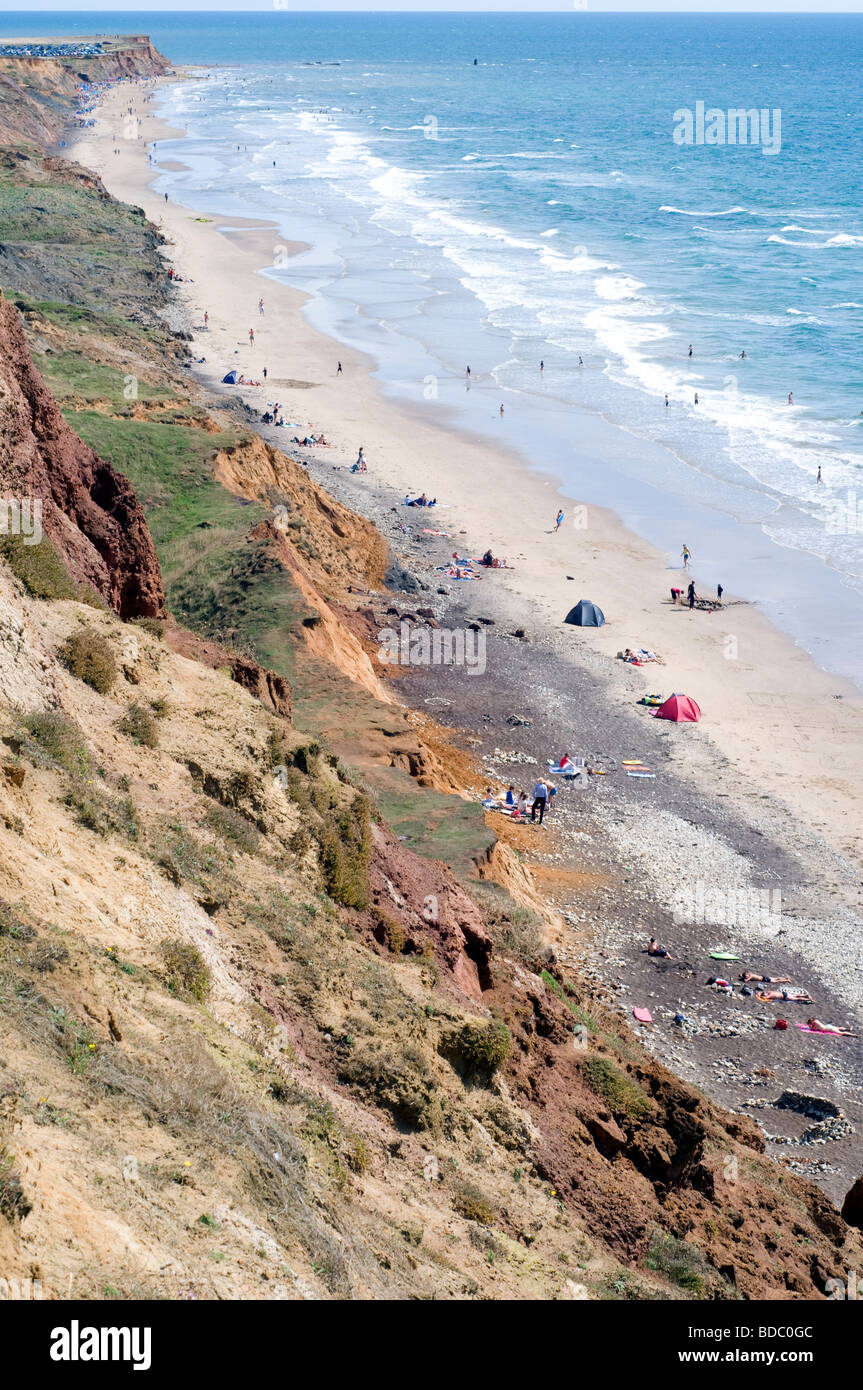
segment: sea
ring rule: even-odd
[[[863,230],[861,206],[863,15],[604,15],[577,8],[561,14],[303,13],[280,7],[261,13],[85,13],[0,16],[0,34],[146,32],[168,58],[194,75],[162,90],[157,111],[187,135],[157,144],[155,186],[179,203],[213,215],[272,219],[276,226],[270,275],[306,292],[308,320],[336,340],[369,353],[384,391],[409,408],[507,445],[587,506],[605,506],[668,555],[668,585],[677,583],[682,546],[690,547],[699,588],[754,603],[825,669],[863,686]],[[589,544],[589,532],[571,530],[572,551]],[[491,492],[494,479],[477,477],[472,486]]]

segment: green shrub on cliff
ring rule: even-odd
[[[138,745],[153,749],[158,746],[159,736],[157,720],[153,713],[145,706],[135,702],[128,709],[117,725],[118,730]]]
[[[44,762],[46,757],[69,773],[82,777],[88,776],[91,770],[91,759],[86,743],[80,730],[76,724],[58,711],[37,711],[24,716],[22,721],[29,737],[29,749],[25,744],[23,752],[30,754],[32,761]]]
[[[506,1025],[499,1021],[486,1024],[467,1024],[459,1037],[459,1051],[462,1058],[471,1070],[492,1072],[498,1069],[509,1055],[512,1045],[512,1037]]]
[[[174,993],[190,996],[200,1003],[206,998],[211,989],[211,973],[199,950],[193,944],[176,939],[162,941],[160,948],[165,967],[166,981],[170,990]]]
[[[341,811],[331,811],[318,832],[321,857],[320,861],[327,893],[337,902],[344,906],[362,909],[368,905],[368,869],[371,850],[370,814],[368,801],[362,796],[357,796],[349,806]]]
[[[582,1059],[580,1065],[581,1073],[590,1089],[606,1103],[611,1111],[617,1114],[624,1114],[631,1118],[638,1118],[650,1110],[651,1102],[637,1084],[608,1058],[596,1054]]]
[[[104,607],[103,601],[90,585],[75,583],[67,571],[57,547],[45,536],[36,544],[29,543],[22,535],[0,536],[0,555],[8,564],[14,575],[22,582],[33,597],[44,600],[76,600],[94,607]]]
[[[107,694],[112,688],[117,676],[117,665],[110,643],[103,635],[93,630],[85,630],[71,634],[61,646],[58,652],[59,658],[71,673],[101,694]]]

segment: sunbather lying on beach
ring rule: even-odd
[[[807,1026],[814,1031],[827,1034],[845,1036],[856,1037],[859,1035],[851,1030],[849,1030],[835,1025],[823,1023],[814,1017],[810,1017],[807,1021]]]
[[[787,989],[783,988],[774,990],[756,992],[756,997],[763,1002],[773,1002],[777,1001],[798,1003],[813,1002],[812,998],[805,990]]]
[[[648,649],[642,649],[634,650],[627,648],[622,655],[621,659],[630,664],[644,664],[653,662],[662,663],[662,658],[652,650]]]
[[[791,977],[772,977],[768,975],[762,975],[747,971],[740,973],[739,979],[745,983],[758,982],[770,984],[789,984],[793,983]]]

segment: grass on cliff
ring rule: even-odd
[[[67,411],[67,422],[93,449],[129,478],[145,511],[160,562],[169,606],[186,625],[235,649],[252,651],[258,660],[291,680],[294,674],[292,631],[309,613],[308,605],[265,542],[249,538],[249,531],[268,516],[266,507],[237,498],[212,478],[212,459],[216,450],[236,445],[239,436],[231,432],[215,434],[184,426],[114,417],[87,411]]]
[[[92,362],[79,353],[68,351],[37,357],[37,363],[48,386],[60,404],[69,399],[82,399],[87,402],[106,401],[117,410],[131,409],[136,402],[171,401],[170,393],[147,383],[130,371],[124,372],[106,365]]]
[[[54,300],[33,299],[23,295],[17,295],[14,301],[17,308],[27,317],[32,315],[68,332],[119,341],[133,341],[142,355],[162,347],[165,339],[165,331],[146,327],[112,312]]]
[[[9,297],[25,296],[36,301],[68,299],[97,311],[108,309],[134,318],[152,314],[167,298],[163,264],[158,254],[160,234],[149,225],[142,211],[105,197],[92,180],[81,179],[75,171],[45,170],[39,155],[26,162],[0,151],[0,279]]]

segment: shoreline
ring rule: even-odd
[[[151,167],[145,158],[150,142],[183,135],[146,112],[139,141],[119,141],[120,155],[111,156],[111,126],[116,126],[130,86],[107,92],[93,128],[80,132],[69,153],[97,171],[113,195],[141,206],[174,245],[173,257],[194,278],[177,286],[193,323],[192,355],[208,357],[194,372],[210,389],[223,390],[220,377],[233,366],[246,375],[268,366],[268,387],[239,392],[258,415],[276,395],[299,435],[323,430],[335,446],[322,452],[316,479],[326,486],[331,463],[346,467],[362,443],[374,479],[400,496],[424,491],[441,499],[434,522],[475,555],[489,547],[515,568],[484,573],[481,590],[512,617],[566,638],[574,659],[602,665],[612,699],[631,706],[634,680],[615,678],[617,650],[645,645],[662,654],[664,665],[626,671],[643,676],[643,687],[691,693],[703,709],[701,729],[759,796],[765,787],[833,846],[863,862],[863,836],[850,829],[861,816],[863,699],[852,685],[819,669],[812,659],[744,600],[710,614],[670,606],[670,586],[683,587],[681,570],[667,568],[664,555],[626,529],[612,510],[590,506],[573,548],[571,529],[550,535],[558,504],[571,514],[579,499],[567,497],[557,477],[533,470],[507,445],[495,446],[432,418],[432,410],[414,411],[383,396],[370,357],[325,337],[307,323],[303,310],[308,296],[265,275],[276,257],[294,252],[281,238],[267,250],[269,226],[201,213],[167,202],[151,188],[158,175],[158,150]],[[599,603],[608,618],[604,629],[563,628],[564,613],[583,596]],[[261,431],[273,443],[289,446],[294,429]],[[484,480],[476,490],[464,488],[465,473]],[[149,93],[174,77],[139,84]],[[248,328],[255,329],[256,346],[248,347]],[[210,331],[199,327],[209,307]],[[343,378],[334,374],[339,359],[345,368]],[[263,296],[265,315],[256,311]]]

